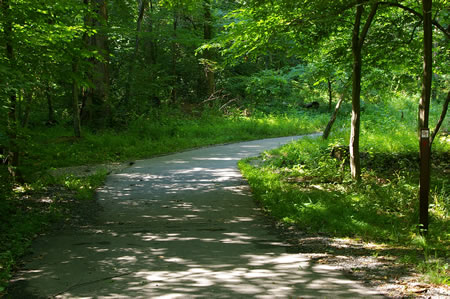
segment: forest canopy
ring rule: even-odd
[[[448,163],[450,147],[447,111],[450,98],[450,50],[449,46],[450,4],[448,0],[390,0],[386,1],[364,0],[314,1],[296,0],[63,0],[0,0],[0,201],[0,212],[15,213],[21,193],[17,191],[56,183],[40,180],[53,168],[96,163],[121,162],[211,144],[276,136],[323,132],[323,139],[263,156],[271,166],[311,180],[322,178],[322,183],[349,186],[348,192],[363,192],[364,184],[386,188],[389,200],[399,195],[403,211],[395,211],[395,204],[381,205],[377,213],[392,213],[402,219],[408,215],[403,236],[428,231],[430,210],[431,221],[448,228]],[[96,189],[90,183],[82,181],[76,190]],[[443,238],[448,246],[448,236],[436,231],[435,245]],[[303,219],[279,214],[279,218],[294,222]],[[250,182],[255,174],[244,166]],[[365,235],[350,229],[348,235]]]

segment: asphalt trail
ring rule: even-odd
[[[347,278],[332,267],[315,263],[302,254],[293,253],[289,245],[281,240],[253,201],[249,188],[237,168],[237,161],[302,137],[298,136],[262,140],[204,148],[136,162],[133,166],[108,177],[105,186],[98,191],[98,200],[102,208],[97,220],[91,225],[59,231],[54,234],[40,238],[33,244],[33,254],[27,258],[23,268],[12,281],[11,298],[18,298],[301,298],[378,298],[375,292]]]

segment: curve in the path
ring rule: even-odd
[[[333,268],[315,263],[301,254],[290,253],[290,246],[281,240],[264,218],[253,201],[248,187],[237,168],[238,160],[282,145],[301,136],[254,141],[199,149],[137,162],[131,167],[118,174],[109,176],[104,187],[98,193],[98,199],[103,209],[95,224],[44,237],[35,242],[34,252],[13,282],[13,298],[145,298],[337,298],[377,297],[374,292],[347,278]]]

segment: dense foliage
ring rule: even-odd
[[[52,168],[85,164],[124,161],[210,144],[323,130],[335,103],[337,120],[329,140],[303,141],[266,156],[260,174],[269,176],[269,186],[252,168],[246,168],[250,182],[257,187],[268,209],[282,219],[341,236],[359,236],[384,242],[411,243],[411,235],[418,233],[416,201],[419,186],[417,126],[437,134],[432,147],[431,214],[430,243],[448,245],[448,181],[449,124],[444,115],[448,109],[450,80],[449,35],[450,13],[447,0],[434,0],[428,13],[422,5],[431,5],[431,0],[378,1],[372,0],[309,1],[227,0],[68,0],[62,1],[0,0],[0,182],[1,244],[12,244],[0,249],[0,280],[7,281],[12,266],[42,226],[63,213],[54,199],[40,206],[29,193],[38,193],[50,186],[88,191],[101,183],[101,176],[79,181],[75,178],[40,179]],[[330,148],[349,145],[349,159],[337,160],[329,156]],[[341,223],[318,224],[317,219],[329,218],[327,213],[338,214],[349,204]],[[266,197],[271,195],[283,198],[283,206]],[[374,213],[384,217],[372,219]]]

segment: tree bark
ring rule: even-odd
[[[361,53],[365,38],[377,11],[378,3],[374,3],[372,6],[366,22],[360,34],[361,20],[364,8],[361,0],[358,0],[356,10],[355,20],[352,37],[353,70],[352,99],[352,113],[351,128],[350,143],[349,147],[350,151],[350,166],[352,178],[355,180],[360,181],[361,176],[360,153],[359,147],[360,127],[360,105],[361,83],[362,53]]]
[[[424,15],[423,15],[411,8],[399,3],[395,2],[379,2],[378,1],[379,5],[384,5],[401,8],[402,9],[408,12],[422,20],[424,20]],[[431,20],[432,25],[436,26],[449,40],[450,36],[450,29],[449,31],[450,26],[448,26],[446,30],[440,23],[434,20]]]
[[[429,113],[432,85],[432,58],[432,0],[422,0],[422,5],[424,24],[423,23],[424,37],[424,57],[423,70],[422,93],[419,105],[419,111],[418,120],[420,140],[419,142],[420,154],[420,173],[419,210],[419,223],[423,234],[426,234],[428,229],[428,203],[430,187],[430,163],[431,149],[429,133]]]
[[[91,37],[90,42],[98,51],[100,57],[93,60],[93,72],[91,76],[93,85],[94,87],[90,89],[90,94],[86,103],[86,108],[91,115],[89,121],[91,125],[104,127],[110,116],[109,97],[110,78],[109,77],[109,53],[110,55],[108,37],[106,33],[107,29],[108,15],[107,4],[107,0],[91,0],[92,5],[98,17],[94,20],[92,20],[92,26],[98,31],[95,35]],[[91,95],[91,101],[89,98]]]
[[[360,165],[359,140],[360,130],[360,94],[361,72],[362,57],[361,56],[361,48],[359,44],[360,37],[359,36],[360,32],[361,18],[363,11],[363,7],[360,3],[357,8],[352,38],[353,69],[352,86],[352,109],[351,128],[350,143],[349,147],[350,151],[350,165],[352,178],[359,181],[361,172]]]

